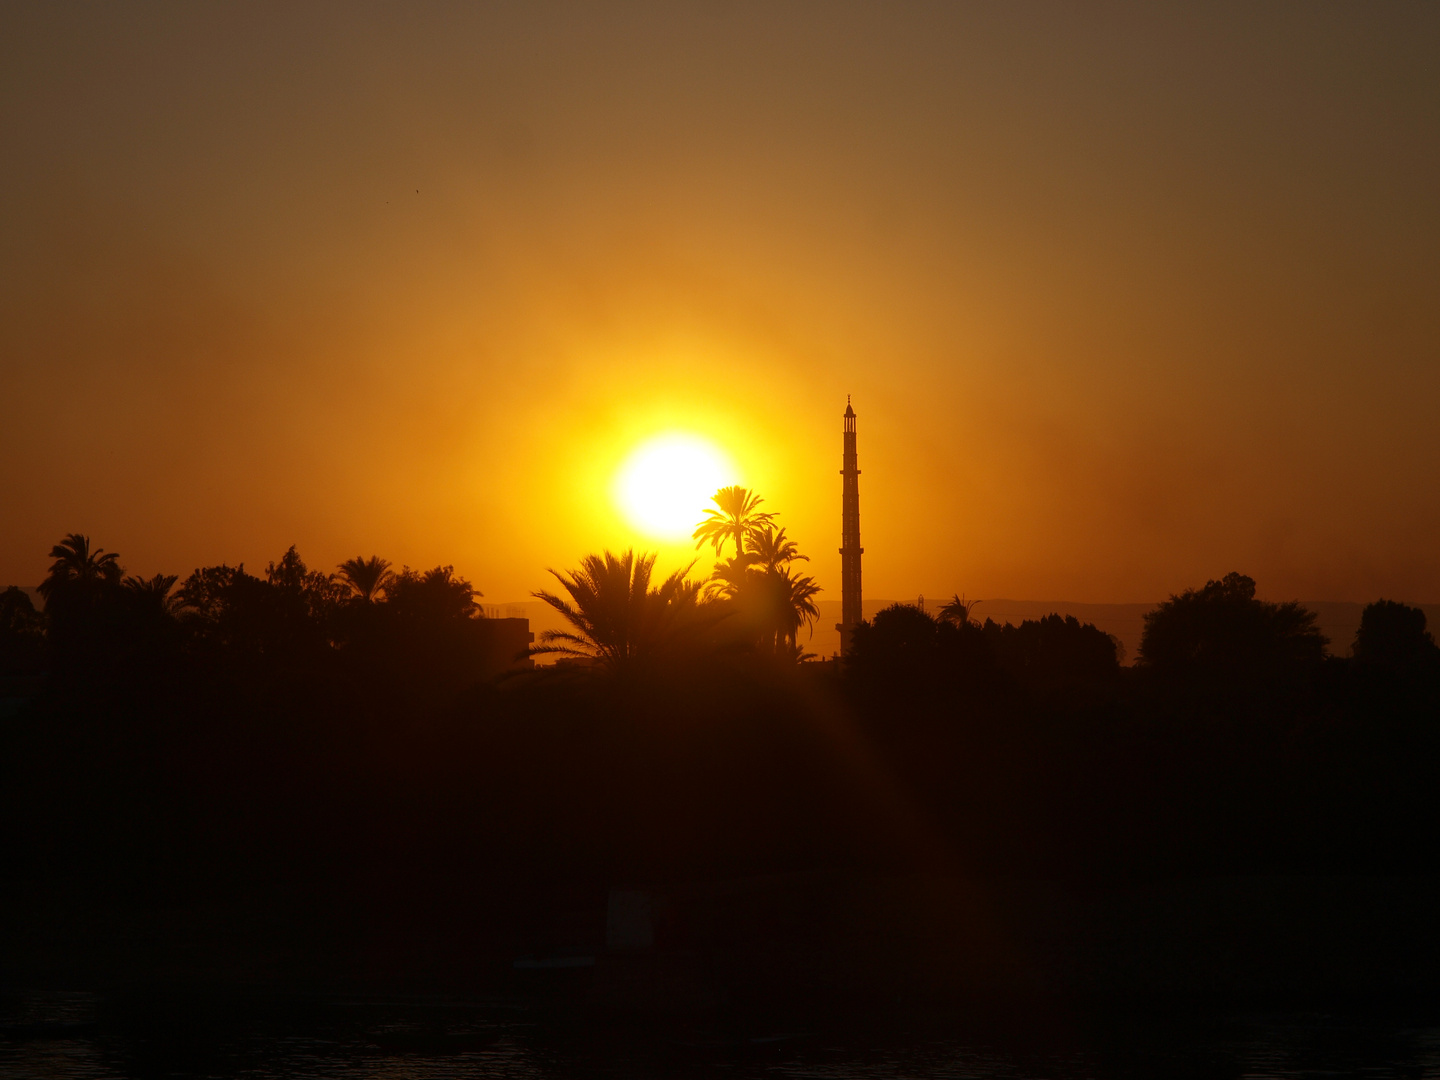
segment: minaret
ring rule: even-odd
[[[847,394],[847,406],[844,416],[844,432],[842,524],[842,621],[836,627],[840,632],[842,657],[848,652],[852,628],[862,620],[861,581],[861,559],[858,480],[859,474],[856,444],[856,417]]]

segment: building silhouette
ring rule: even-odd
[[[485,612],[486,617],[474,622],[478,631],[479,647],[476,657],[477,665],[476,674],[482,678],[492,678],[506,671],[534,669],[534,661],[527,653],[536,635],[530,630],[528,618],[512,616],[507,609],[505,617],[490,617],[490,611],[500,611],[493,607]],[[523,611],[519,605],[510,605],[511,610],[518,608]]]
[[[840,632],[840,650],[843,657],[849,650],[851,629],[862,620],[861,571],[861,556],[863,552],[860,541],[858,479],[859,475],[856,441],[856,417],[847,394],[847,407],[844,414],[843,457],[842,546],[839,550],[842,558],[842,620],[836,627]]]

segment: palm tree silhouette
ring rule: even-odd
[[[72,532],[52,548],[50,555],[55,561],[50,568],[46,579],[39,587],[39,592],[48,602],[55,591],[74,586],[86,588],[102,584],[109,585],[118,584],[123,573],[118,561],[118,554],[98,548],[91,550],[89,536]]]
[[[801,625],[812,626],[819,613],[813,598],[822,590],[809,575],[794,575],[787,565],[796,560],[809,561],[787,537],[783,528],[775,530],[768,522],[750,529],[752,550],[717,563],[706,586],[707,596],[728,601],[742,613],[742,621],[750,624],[758,644],[779,656],[789,653],[798,657],[797,638]]]
[[[958,626],[962,626],[969,622],[974,608],[980,601],[968,601],[958,594],[954,594],[950,601],[946,602],[939,610],[938,617],[941,621],[949,622]]]
[[[767,524],[751,532],[754,563],[769,572],[776,572],[793,561],[800,560],[809,561],[808,557],[800,553],[797,545],[786,538],[786,530],[782,527],[777,531]]]
[[[774,514],[766,512],[758,512],[757,508],[764,500],[744,487],[733,485],[719,489],[711,499],[719,509],[706,509],[706,519],[698,524],[692,536],[696,541],[697,550],[707,542],[711,543],[718,557],[726,541],[733,541],[736,558],[744,555],[745,540],[773,522]]]
[[[714,567],[710,578],[704,586],[704,595],[708,600],[722,599],[739,600],[742,595],[748,593],[748,583],[757,576],[758,572],[753,570],[755,556],[750,554],[736,556],[717,562]]]
[[[175,615],[183,605],[183,600],[178,596],[172,596],[171,591],[178,580],[178,575],[157,574],[150,578],[126,577],[121,587],[144,608],[159,614]]]
[[[650,586],[656,555],[626,551],[622,554],[586,555],[577,569],[566,574],[550,570],[569,595],[570,601],[544,590],[532,593],[563,616],[574,630],[546,630],[540,635],[541,644],[530,650],[531,655],[551,654],[592,660],[614,671],[662,652],[703,624],[698,616],[699,586],[686,580],[690,565],[673,573],[656,588]]]
[[[356,599],[366,603],[374,603],[396,577],[390,569],[390,561],[374,555],[367,559],[358,556],[339,564],[336,576],[353,591]]]
[[[783,621],[781,626],[782,636],[797,660],[801,658],[798,648],[798,631],[802,625],[809,627],[813,635],[813,625],[820,615],[814,599],[822,589],[812,576],[806,575],[793,576],[787,566],[774,572],[779,586],[779,597],[782,602],[780,611]],[[781,651],[777,641],[777,654]]]

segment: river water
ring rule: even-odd
[[[0,997],[0,1077],[41,1080],[149,1080],[153,1078],[295,1078],[299,1080],[429,1080],[435,1078],[735,1078],[827,1080],[927,1078],[1294,1077],[1440,1077],[1440,1022],[1321,1013],[1243,1016],[1121,1017],[1085,1021],[955,1014],[910,1023],[853,1018],[804,1030],[775,1030],[759,1023],[640,1023],[548,1014],[498,1002],[454,999],[210,998],[181,994],[140,999],[64,993],[10,993]]]

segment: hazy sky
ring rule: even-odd
[[[838,600],[841,414],[851,393],[859,418],[865,592],[1145,601],[1239,568],[1270,597],[1437,600],[1440,586],[1440,4],[806,5],[34,5],[5,4],[0,17],[0,583],[37,583],[61,534],[83,530],[140,574],[226,561],[258,570],[293,542],[313,565],[374,552],[416,567],[452,562],[495,602],[520,598],[586,551],[638,541],[611,504],[610,476],[635,445],[658,431],[685,430],[720,444],[814,560],[812,571]]]

